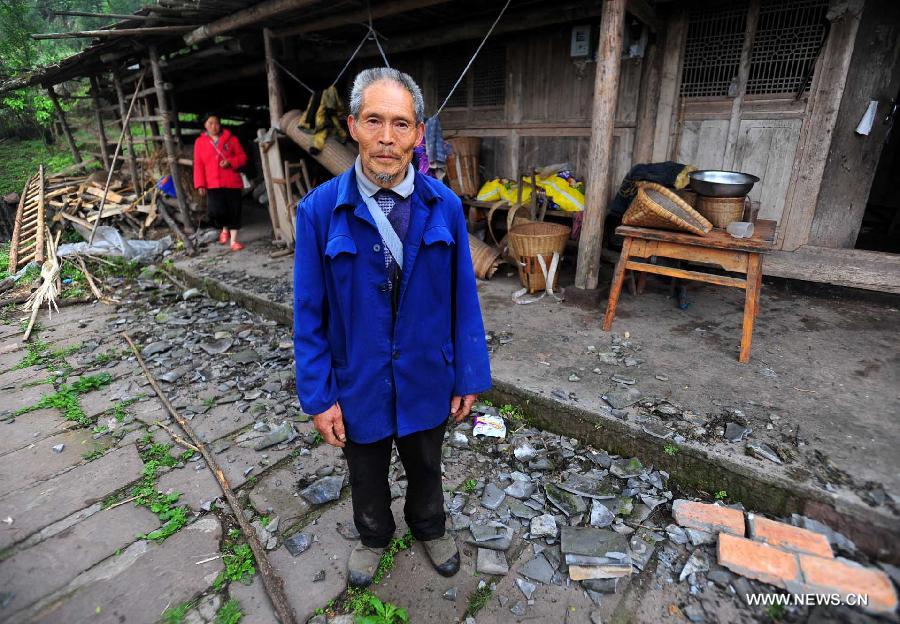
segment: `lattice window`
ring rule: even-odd
[[[767,0],[761,6],[757,31],[751,53],[750,72],[746,90],[746,94],[796,93],[800,87],[809,88],[809,81],[805,82],[815,61],[824,33],[825,14],[827,9],[827,0],[794,0],[790,2]]]
[[[505,101],[506,71],[506,46],[495,44],[485,46],[446,105],[448,108],[498,106],[502,106]],[[437,102],[441,103],[450,91],[475,49],[476,41],[466,45],[443,49],[436,66]]]
[[[716,2],[695,5],[690,11],[682,75],[681,95],[687,97],[710,97],[736,95],[732,86],[736,81],[745,35],[748,4],[744,2]]]

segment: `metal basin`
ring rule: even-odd
[[[751,174],[738,172],[715,170],[702,170],[689,173],[691,188],[701,195],[715,197],[742,197],[747,195],[759,178]]]

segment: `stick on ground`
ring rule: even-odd
[[[147,367],[139,351],[127,333],[122,333],[135,355],[136,359],[154,390],[170,414],[194,443],[206,461],[220,485],[224,495],[233,512],[234,516],[246,538],[256,560],[265,589],[282,624],[296,624],[296,619],[284,592],[284,583],[267,558],[264,546],[260,543],[255,530],[242,515],[241,507],[222,470],[204,442],[200,439],[189,425],[188,421],[177,412],[160,388],[157,382]]]

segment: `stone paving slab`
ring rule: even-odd
[[[352,523],[352,511],[350,500],[346,500],[334,506],[321,515],[314,524],[307,525],[302,531],[312,534],[318,538],[307,551],[293,558],[284,546],[270,553],[270,561],[284,580],[286,594],[295,612],[298,622],[305,622],[317,608],[325,606],[328,601],[338,596],[346,587],[347,560],[355,542],[345,539],[333,529],[339,523]],[[321,570],[326,571],[324,580],[313,582],[313,577]]]
[[[190,422],[191,427],[203,441],[209,443],[253,424],[257,417],[248,411],[244,413],[240,413],[233,404],[217,405],[207,413],[195,415]]]
[[[185,468],[172,470],[162,475],[157,482],[158,490],[164,492],[178,492],[182,494],[177,503],[186,505],[194,512],[200,511],[202,503],[223,497],[221,488],[211,471],[207,468],[200,470],[195,470],[196,462],[188,462]],[[200,462],[204,467],[206,462]]]
[[[11,624],[22,622],[54,624],[64,623],[121,624],[125,622],[156,622],[167,607],[175,606],[194,597],[209,587],[222,568],[222,561],[218,559],[198,565],[198,561],[207,559],[218,551],[222,528],[216,518],[207,516],[184,528],[159,545],[142,540],[134,543],[119,555],[110,558],[79,576],[66,586],[31,609],[11,619]]]
[[[32,444],[36,443],[49,436],[77,426],[74,422],[63,420],[59,412],[54,409],[42,409],[22,415],[4,423],[0,423],[0,456],[8,454]]]
[[[79,574],[135,541],[137,535],[149,532],[157,528],[160,524],[157,516],[145,508],[127,504],[97,513],[87,519],[31,548],[21,551],[4,561],[0,567],[0,584],[4,591],[15,595],[9,605],[0,611],[0,616],[6,618],[62,587]]]
[[[264,515],[274,514],[278,516],[282,527],[288,527],[294,524],[308,513],[313,508],[307,501],[298,495],[296,471],[291,467],[282,467],[267,474],[250,492],[250,501],[257,513]]]
[[[246,482],[249,477],[260,477],[267,467],[276,463],[285,457],[290,453],[290,449],[267,449],[263,452],[258,452],[250,448],[233,446],[216,457],[218,462],[232,488],[239,488]],[[245,474],[246,469],[253,466],[253,470]],[[268,466],[260,463],[260,462],[268,462]],[[268,458],[263,458],[264,454]]]
[[[28,382],[39,381],[47,378],[50,374],[46,369],[35,366],[25,368],[9,370],[0,374],[0,391],[4,392],[14,390]],[[24,352],[20,352],[20,358],[16,363],[20,362]]]
[[[231,599],[237,600],[243,613],[241,624],[279,624],[278,620],[259,575],[255,575],[249,585],[241,583],[231,583],[228,591]]]
[[[134,446],[129,446],[115,450],[92,462],[80,466],[66,473],[0,498],[0,518],[12,517],[13,525],[3,524],[0,530],[0,550],[25,538],[32,533],[46,526],[98,501],[129,483],[135,481],[140,475],[143,465]]]
[[[21,408],[33,406],[45,396],[54,393],[53,386],[43,384],[33,386],[23,387],[11,392],[4,392],[3,410],[13,412]]]
[[[104,443],[100,440],[94,441],[90,430],[82,428],[67,431],[39,440],[32,445],[0,457],[0,497],[31,484],[38,483],[65,471],[84,461],[82,455],[111,442],[108,436]],[[54,451],[53,446],[64,445],[61,452]]]

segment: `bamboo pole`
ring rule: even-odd
[[[234,513],[234,517],[238,523],[253,553],[263,581],[263,585],[282,624],[296,624],[295,616],[285,594],[283,581],[269,561],[264,546],[260,543],[255,530],[241,513],[241,505],[234,493],[223,471],[206,445],[197,435],[184,417],[179,414],[163,392],[145,363],[139,351],[127,333],[123,332],[123,336],[133,351],[137,361],[155,392],[169,413],[191,440],[205,460],[218,482],[227,501]]]
[[[128,37],[144,35],[173,34],[181,33],[189,31],[195,28],[195,26],[183,25],[177,26],[167,26],[121,29],[97,30],[75,31],[70,32],[54,33],[32,34],[30,37],[35,40],[52,40],[72,38],[105,38]]]
[[[102,218],[104,204],[105,204],[115,166],[120,152],[127,125],[129,122],[129,118],[132,112],[135,99],[134,98],[122,123],[123,127],[116,145],[115,151],[108,171],[107,178],[99,206],[96,220],[94,222],[88,241],[88,246],[91,245],[97,228]],[[146,70],[144,68],[136,86],[136,91],[142,84]]]
[[[193,45],[214,37],[242,27],[256,24],[263,20],[285,12],[296,10],[313,4],[318,0],[267,0],[233,13],[213,22],[197,27],[183,37],[186,45]]]
[[[182,185],[175,144],[171,132],[170,113],[163,85],[163,81],[158,52],[156,46],[149,46],[150,61],[156,88],[158,110],[162,120],[162,132],[170,170],[176,193],[176,200],[185,232],[190,235],[193,231],[190,216]]]
[[[130,121],[126,122],[127,113],[125,105],[125,97],[121,81],[114,71],[112,75],[117,97],[121,124],[127,143],[127,155],[129,160],[130,174],[132,185],[136,193],[140,189],[138,174],[138,169],[134,147],[134,142],[130,128]]]
[[[619,79],[625,8],[625,0],[603,0],[593,99],[592,128],[588,162],[589,166],[584,221],[580,236],[575,286],[581,289],[597,289],[604,222],[610,187],[609,172],[612,159],[612,148]]]
[[[91,92],[91,96],[93,103],[96,122],[99,135],[99,141],[101,158],[105,169],[109,169],[110,165],[107,141],[102,114],[100,109],[99,88],[99,84],[96,76],[90,76]]]
[[[56,114],[64,135],[68,143],[74,159],[77,164],[83,161],[70,128],[66,120],[57,95],[52,86],[46,88],[49,97],[54,107]]]

